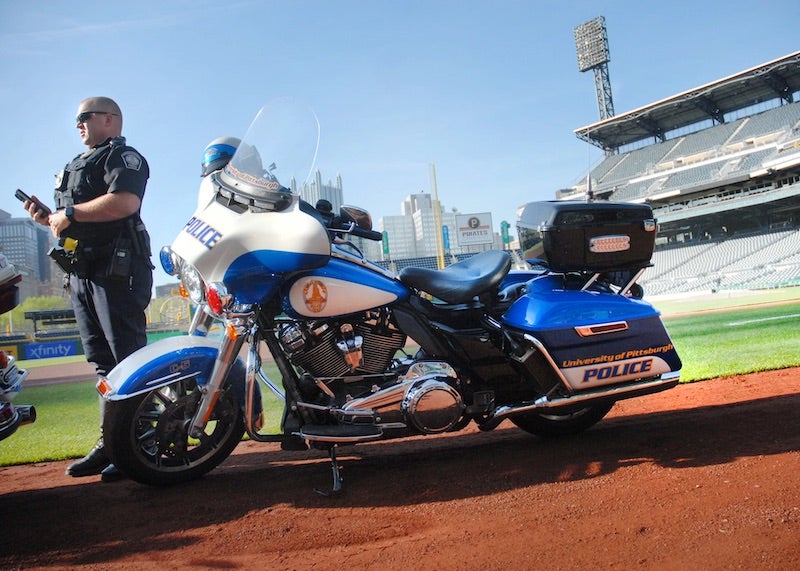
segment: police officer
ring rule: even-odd
[[[149,173],[148,163],[141,154],[127,144],[121,135],[123,122],[122,113],[116,102],[106,97],[92,97],[80,102],[75,124],[87,150],[73,159],[57,177],[55,193],[56,211],[48,216],[38,213],[34,204],[24,204],[35,221],[48,225],[69,254],[69,286],[72,303],[87,360],[94,365],[98,376],[105,375],[121,360],[146,344],[146,324],[145,309],[150,301],[153,279],[149,240],[139,214]],[[67,475],[79,477],[101,474],[102,481],[113,481],[124,477],[110,462],[102,440],[103,402],[101,398],[101,436],[94,448],[83,458],[67,467]]]

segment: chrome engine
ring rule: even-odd
[[[293,322],[284,326],[280,332],[280,342],[293,363],[317,379],[340,378],[349,375],[380,374],[389,368],[396,353],[405,345],[406,336],[391,324],[385,312],[372,312],[346,322],[321,321],[317,322]]]
[[[462,417],[465,407],[460,394],[450,383],[457,384],[458,380],[453,369],[445,363],[439,362],[420,361],[412,364],[405,375],[399,378],[397,383],[358,398],[349,400],[342,408],[345,421],[349,413],[353,415],[352,420],[356,423],[360,413],[372,410],[377,425],[386,428],[409,428],[424,434],[432,434],[449,431]]]
[[[450,365],[436,361],[414,361],[409,358],[397,360],[396,353],[405,346],[406,337],[391,324],[385,314],[367,314],[363,319],[344,322],[293,322],[284,326],[280,332],[280,340],[292,363],[313,377],[318,386],[322,383],[324,392],[339,401],[340,421],[346,424],[374,423],[384,429],[410,429],[418,433],[431,434],[448,431],[461,420],[465,407],[458,389],[459,379]]]

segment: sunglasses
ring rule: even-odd
[[[90,119],[92,115],[97,114],[102,114],[107,115],[118,116],[118,114],[109,112],[99,111],[86,111],[79,114],[76,118],[76,123],[85,123]]]

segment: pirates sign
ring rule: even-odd
[[[456,223],[458,235],[458,242],[460,246],[465,246],[483,244],[492,244],[493,240],[492,223],[491,213],[476,213],[478,214],[460,215],[456,216]]]

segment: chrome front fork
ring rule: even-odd
[[[258,350],[260,339],[258,327],[254,322],[254,314],[248,313],[229,320],[225,324],[222,341],[209,382],[200,388],[201,396],[199,405],[190,425],[190,435],[196,438],[202,435],[222,389],[222,385],[246,340],[251,344],[247,356],[245,386],[245,427],[248,434],[254,441],[274,441],[274,436],[258,434],[263,415],[255,415],[254,411],[261,408],[255,404],[255,400],[259,393],[255,390],[259,378],[280,400],[285,401],[285,396],[282,390],[265,375],[261,369],[261,360]],[[189,335],[206,336],[216,318],[207,311],[204,305],[198,307],[188,331]]]
[[[255,416],[255,410],[260,409],[260,404],[256,406],[255,399],[260,396],[256,390],[257,380],[261,380],[263,384],[285,404],[285,393],[265,375],[261,367],[262,362],[259,352],[261,338],[258,326],[254,325],[250,331],[249,347],[246,365],[245,390],[245,428],[250,438],[259,442],[269,442],[279,440],[275,435],[264,435],[260,434],[259,420],[263,420],[263,414]]]
[[[207,311],[207,305],[203,304],[203,305],[198,306],[193,316],[188,332],[189,335],[204,337],[206,336],[210,330],[215,319],[216,318]]]
[[[223,384],[242,347],[253,318],[253,313],[234,317],[225,321],[225,326],[220,346],[209,381],[199,388],[201,395],[197,410],[192,418],[189,430],[190,437],[198,438],[202,436],[217,401],[222,391]],[[205,308],[201,307],[197,311],[205,313]],[[195,327],[195,319],[191,325]]]

